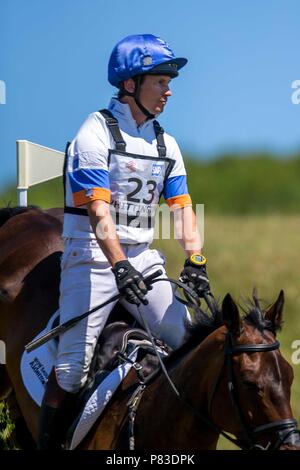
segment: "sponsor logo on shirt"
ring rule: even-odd
[[[161,175],[164,164],[162,163],[153,163],[152,168],[152,176],[157,176]]]
[[[129,171],[134,172],[137,170],[137,165],[135,161],[132,160],[126,163],[126,167]]]

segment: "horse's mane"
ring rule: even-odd
[[[13,207],[9,206],[0,209],[0,227],[2,227],[8,220],[16,215],[33,210],[40,210],[37,206],[31,205],[26,207],[18,206]]]
[[[171,362],[175,361],[175,362],[193,349],[198,345],[210,334],[217,329],[223,325],[221,311],[220,307],[218,302],[214,299],[212,303],[214,307],[213,312],[209,313],[200,308],[193,312],[193,315],[190,321],[186,321],[186,328],[189,339],[178,349],[173,352],[170,357]]]
[[[208,335],[218,328],[223,325],[221,310],[219,302],[214,299],[212,303],[213,305],[213,311],[211,312],[204,311],[202,308],[198,308],[193,314],[190,322],[186,324],[187,331],[189,334],[191,339],[197,336],[198,343],[205,339]]]
[[[209,313],[200,308],[195,312],[190,322],[186,323],[186,328],[189,335],[188,341],[172,353],[170,357],[171,362],[178,360],[197,346],[208,336],[220,327],[224,325],[220,303],[214,299],[213,301],[214,311]],[[262,308],[261,303],[257,296],[255,288],[252,295],[252,299],[247,299],[245,308],[240,305],[240,307],[244,313],[240,320],[258,329],[262,334],[264,330],[268,330],[275,334],[277,330],[281,329],[282,323],[276,326],[273,325],[271,321],[265,317],[265,309]]]

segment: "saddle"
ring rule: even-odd
[[[139,328],[133,328],[123,321],[119,321],[110,324],[105,328],[99,338],[91,364],[87,380],[85,386],[79,391],[75,405],[72,412],[74,419],[67,433],[66,440],[66,448],[72,448],[73,443],[78,441],[78,429],[82,428],[82,423],[89,412],[90,403],[93,402],[93,398],[104,385],[105,379],[109,380],[112,373],[125,362],[130,363],[137,373],[137,377],[136,386],[142,383],[149,377],[155,376],[160,370],[159,362],[157,354],[166,357],[172,352],[171,348],[159,340],[154,339],[155,351],[151,341],[146,332]],[[136,353],[134,362],[130,357],[136,350]]]
[[[140,328],[134,328],[123,321],[116,321],[106,326],[101,334],[97,343],[91,364],[86,384],[79,393],[78,397],[82,407],[94,391],[109,374],[114,369],[120,364],[127,361],[130,354],[134,349],[138,349],[137,357],[133,365],[138,375],[139,382],[145,379],[157,369],[159,369],[159,361],[157,357],[157,353],[164,357],[168,356],[172,352],[171,348],[159,339],[154,338],[154,343],[156,347],[156,352],[147,333]]]
[[[172,350],[160,340],[147,337],[147,333],[136,324],[132,324],[132,318],[126,310],[118,305],[115,311],[111,313],[107,324],[98,340],[91,363],[86,384],[74,398],[70,414],[65,420],[72,424],[68,433],[66,446],[71,449],[76,447],[104,410],[113,395],[130,370],[134,369],[136,373],[136,383],[137,387],[146,380],[151,380],[160,370],[157,354],[162,358],[167,357]],[[23,382],[33,400],[40,406],[43,398],[46,381],[55,363],[57,351],[57,337],[29,352],[24,352],[21,361],[21,371]],[[40,335],[42,335],[51,330],[59,322],[58,313],[56,311]],[[154,350],[152,343],[156,346]]]

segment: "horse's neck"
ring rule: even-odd
[[[163,374],[146,389],[144,398],[142,399],[136,421],[147,422],[147,426],[141,439],[149,444],[149,447],[166,448],[199,448],[200,442],[204,449],[215,449],[219,435],[213,432],[204,424],[193,410],[197,410],[202,413],[207,415],[209,402],[215,383],[216,378],[222,367],[224,360],[222,344],[225,335],[218,335],[211,335],[192,351],[185,355],[169,372],[171,378],[179,393],[180,398],[172,389]]]
[[[223,328],[219,328],[207,337],[201,344],[188,354],[183,359],[174,372],[174,381],[178,384],[178,388],[183,388],[185,396],[197,401],[198,408],[203,406],[203,411],[207,411],[207,406],[214,388],[217,377],[219,376],[224,363],[224,353],[223,349],[224,339],[224,335]]]

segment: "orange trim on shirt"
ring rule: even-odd
[[[175,196],[168,199],[166,201],[170,209],[174,210],[180,208],[186,207],[188,206],[192,206],[192,202],[191,198],[189,194],[182,194],[184,195]]]
[[[89,188],[91,189],[83,190],[79,191],[75,193],[73,193],[73,198],[74,206],[77,207],[88,203],[95,200],[101,200],[110,203],[110,190],[105,188]]]

